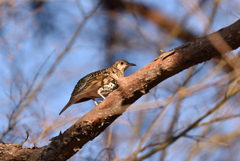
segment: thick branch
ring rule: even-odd
[[[92,110],[81,118],[73,125],[62,134],[56,137],[52,138],[51,143],[47,146],[38,149],[39,157],[38,155],[38,160],[65,160],[69,158],[85,145],[88,141],[92,140],[97,136],[117,118],[133,103],[139,98],[162,81],[196,64],[206,61],[214,57],[235,49],[240,46],[240,20],[239,20],[233,24],[214,33],[187,43],[177,48],[171,52],[167,52],[160,56],[157,60],[150,63],[129,77],[123,78],[119,78],[118,82],[120,86],[117,90],[113,91],[107,98]],[[0,149],[0,159],[4,159],[1,155],[2,150]],[[32,152],[31,156],[38,152]]]

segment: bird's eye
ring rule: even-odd
[[[125,62],[121,62],[121,65],[125,64],[123,63]]]

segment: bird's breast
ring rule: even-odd
[[[111,92],[117,88],[117,84],[116,84],[112,82],[107,83],[109,84],[104,84],[99,90],[102,95],[106,96],[111,93]]]

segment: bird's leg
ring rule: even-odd
[[[92,98],[92,99],[96,105],[98,105],[97,100],[96,102],[95,98]]]
[[[106,98],[101,94],[101,90],[100,89],[96,92],[104,99]]]

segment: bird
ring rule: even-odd
[[[80,79],[76,85],[72,93],[69,101],[64,107],[59,114],[60,115],[69,107],[74,104],[75,104],[87,101],[92,99],[95,103],[97,106],[98,104],[95,99],[96,98],[101,98],[101,96],[104,100],[106,95],[107,97],[107,95],[118,87],[116,78],[122,77],[124,76],[124,72],[128,67],[132,66],[136,66],[136,64],[130,63],[125,60],[117,60],[110,68],[106,68],[95,72],[93,72]]]

